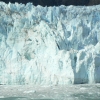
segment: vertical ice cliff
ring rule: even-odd
[[[0,3],[0,84],[39,84],[44,85],[44,84],[48,85],[53,84],[51,85],[67,84],[90,83],[96,83],[100,82],[100,5],[91,7],[83,7],[79,6],[77,7],[73,6],[45,7],[37,6],[33,6],[30,2],[26,5],[22,4],[10,4]]]

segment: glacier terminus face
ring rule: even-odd
[[[96,6],[87,6],[89,7],[81,6],[69,6],[49,7],[35,6],[30,3],[25,4],[27,5],[15,3],[16,4],[10,4],[12,3],[6,4],[0,1],[0,84],[12,84],[21,85],[25,84],[46,85],[61,85],[74,84],[95,83],[99,83],[100,81],[100,5]]]

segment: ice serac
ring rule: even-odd
[[[35,6],[30,3],[26,5],[22,4],[10,4],[0,3],[0,84],[28,84],[47,85],[74,84],[95,83],[99,83],[100,81],[100,5],[96,6],[86,7],[77,6],[77,7],[73,6],[45,7],[39,6]]]

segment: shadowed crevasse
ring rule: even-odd
[[[29,2],[33,3],[33,5],[38,6],[36,5],[47,6],[54,6],[67,5],[65,6],[72,5],[77,5],[75,6],[80,5],[82,6],[87,5],[85,6],[92,5],[96,5],[100,4],[100,0],[1,0],[5,2],[5,3],[9,3],[9,2],[13,3],[17,2],[20,3],[24,3],[25,4]]]

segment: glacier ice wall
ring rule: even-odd
[[[27,84],[48,85],[71,84],[97,83],[100,82],[100,5],[92,7],[85,7],[77,6],[79,7],[71,6],[67,6],[51,7],[33,6],[30,2],[26,5],[22,4],[10,4],[0,3],[0,84]]]

